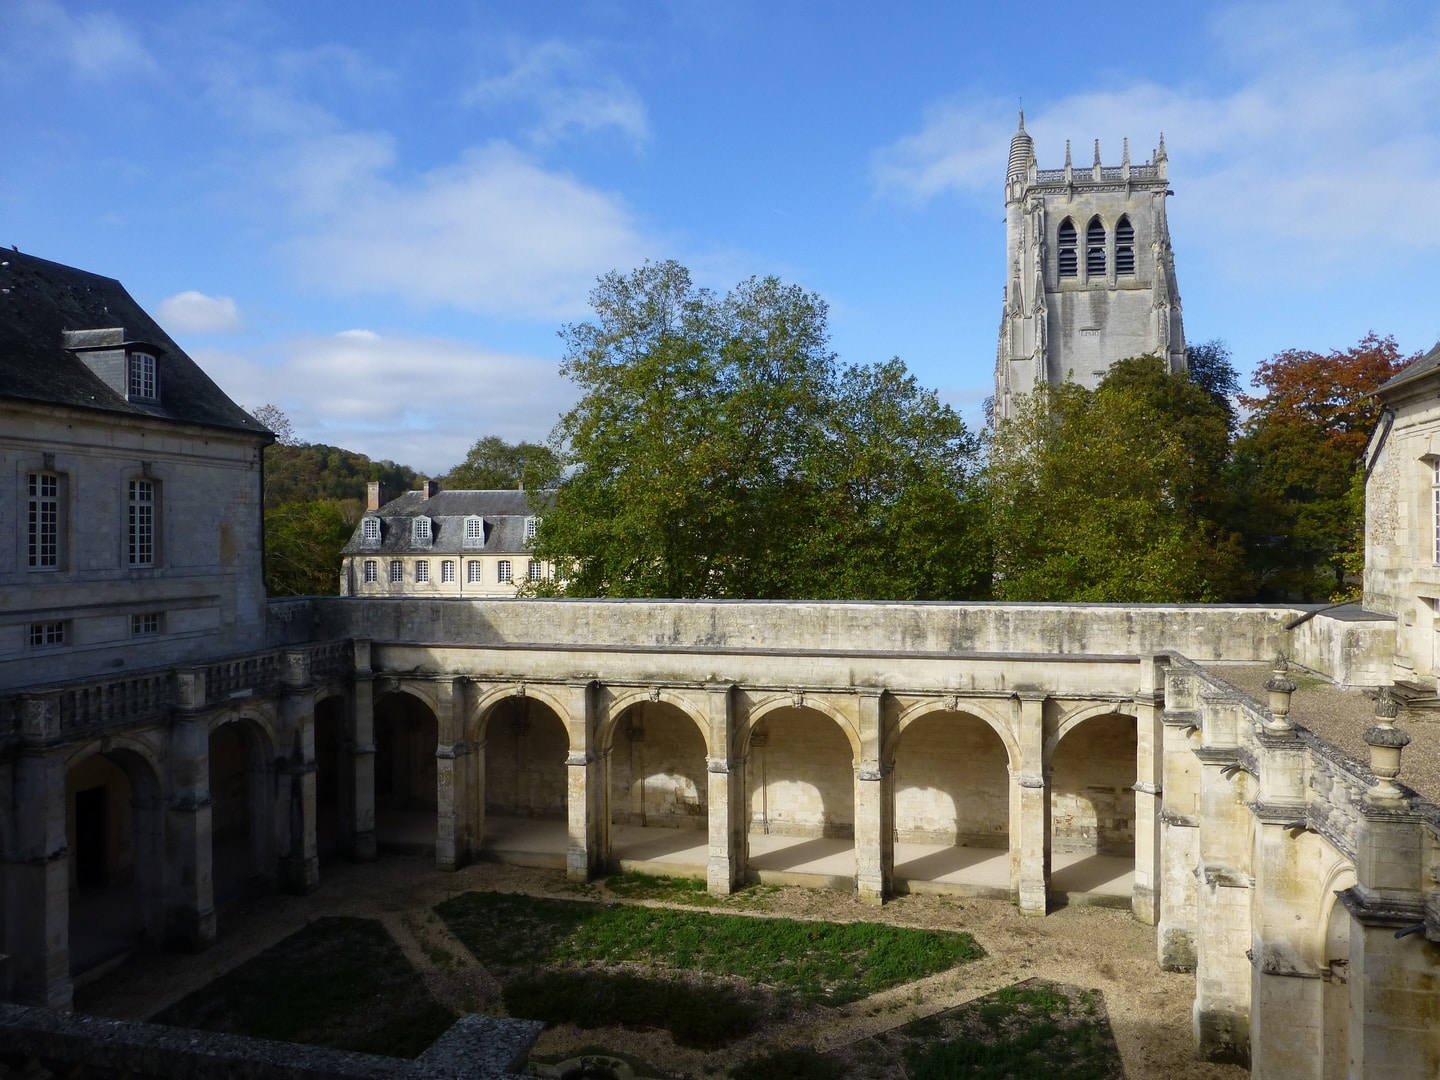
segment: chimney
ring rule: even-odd
[[[387,500],[385,486],[382,481],[372,481],[367,484],[367,509],[372,511],[380,509]]]
[[[428,479],[422,479],[420,483],[420,491],[422,499],[427,500],[436,494],[439,490],[437,481]]]

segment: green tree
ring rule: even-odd
[[[1235,493],[1236,525],[1244,534],[1247,559],[1259,599],[1346,599],[1358,594],[1358,579],[1353,571],[1363,553],[1363,496],[1357,497],[1357,469],[1381,408],[1369,394],[1416,357],[1402,357],[1393,338],[1369,334],[1351,349],[1324,354],[1303,350],[1286,350],[1259,365],[1252,383],[1265,393],[1239,399],[1250,411],[1234,450],[1230,481]]]
[[[772,278],[748,280],[723,297],[696,287],[680,264],[665,262],[603,277],[591,296],[595,319],[566,327],[564,371],[582,391],[579,404],[562,418],[551,440],[572,470],[540,528],[536,553],[553,561],[573,595],[705,597],[955,596],[956,581],[983,589],[983,573],[969,564],[926,575],[939,560],[918,561],[897,574],[893,554],[878,550],[884,541],[918,544],[922,536],[975,535],[978,525],[954,517],[965,500],[938,491],[950,479],[972,475],[975,443],[953,412],[917,387],[899,363],[839,371],[829,347],[825,305],[818,297]]]
[[[1207,392],[1215,403],[1225,411],[1231,433],[1235,432],[1239,419],[1235,404],[1241,392],[1239,375],[1232,362],[1230,350],[1222,341],[1217,339],[1186,347],[1187,368],[1191,381]]]
[[[448,490],[491,490],[514,489],[521,485],[532,491],[555,486],[560,478],[560,466],[554,451],[547,446],[523,441],[513,444],[494,435],[481,437],[472,445],[464,461],[452,468],[443,479],[443,486]]]
[[[283,503],[265,512],[265,572],[267,594],[274,596],[332,595],[338,592],[341,563],[340,551],[352,534],[364,505],[359,500],[316,499]]]
[[[995,434],[989,464],[997,597],[1010,600],[1115,602],[1178,602],[1226,600],[1245,589],[1239,541],[1224,526],[1226,499],[1222,481],[1228,446],[1228,416],[1207,391],[1182,374],[1170,375],[1158,359],[1148,356],[1118,361],[1094,391],[1071,383],[1035,392]]]

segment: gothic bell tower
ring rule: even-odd
[[[1166,216],[1168,160],[1162,135],[1150,162],[1132,166],[1127,138],[1119,166],[1102,166],[1098,139],[1091,168],[1074,169],[1068,139],[1063,169],[1038,169],[1032,138],[1024,129],[1023,109],[1011,144],[1005,190],[1007,233],[1006,283],[995,374],[995,416],[1010,417],[1015,399],[1043,383],[1054,385],[1070,380],[1093,389],[1116,360],[1145,353],[1160,356],[1173,372],[1185,369],[1185,348],[1181,310]]]

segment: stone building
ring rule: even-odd
[[[1307,1080],[1369,1075],[1428,1080],[1440,1074],[1440,792],[1406,788],[1401,755],[1440,751],[1427,727],[1422,611],[1431,592],[1440,514],[1428,439],[1439,409],[1432,352],[1380,392],[1392,412],[1371,450],[1368,603],[1334,610],[1296,606],[677,602],[355,596],[269,602],[259,631],[259,480],[238,478],[264,441],[108,280],[27,259],[25,303],[7,299],[3,369],[18,387],[75,378],[91,398],[0,395],[0,433],[32,433],[6,452],[11,482],[0,486],[0,548],[16,552],[3,603],[10,624],[91,627],[81,588],[43,564],[51,550],[115,604],[172,596],[169,572],[199,595],[202,565],[237,614],[211,631],[159,636],[147,650],[95,636],[39,643],[35,662],[0,671],[0,998],[68,1008],[76,985],[142,946],[202,946],[217,936],[216,908],[261,888],[313,889],[332,860],[420,850],[444,871],[481,857],[554,867],[581,881],[614,866],[703,877],[716,896],[752,880],[847,889],[872,902],[916,890],[1004,898],[1039,918],[1058,903],[1122,904],[1156,931],[1157,964],[1195,973],[1194,1035],[1201,1056],[1250,1063],[1256,1077]],[[72,352],[95,341],[81,335],[46,353],[33,342],[78,328],[43,312],[89,289],[105,293],[102,350],[170,358],[197,402],[129,403]],[[159,462],[165,551],[188,553],[180,564],[130,569],[120,556],[138,548],[128,484]],[[73,476],[87,497],[109,476],[120,513],[107,517],[65,497]],[[443,493],[411,492],[412,520]]]
[[[1012,416],[1014,399],[1040,386],[1072,381],[1093,389],[1115,360],[1145,354],[1158,355],[1175,371],[1185,367],[1185,347],[1180,301],[1167,221],[1168,162],[1163,135],[1150,162],[1132,165],[1127,139],[1119,166],[1103,166],[1097,139],[1092,166],[1075,168],[1068,140],[1063,169],[1039,169],[1031,136],[1025,131],[1022,111],[1017,132],[1011,141],[1006,186],[1006,284],[996,363],[994,405],[997,418]]]
[[[383,483],[369,484],[366,512],[342,552],[341,596],[482,597],[513,597],[523,583],[550,579],[550,565],[533,557],[531,551],[540,519],[531,501],[548,499],[546,493],[531,494],[521,490],[468,490],[440,491],[434,481],[426,480],[419,489],[387,501]]]

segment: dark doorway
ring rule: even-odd
[[[106,804],[108,791],[104,785],[78,790],[75,796],[75,867],[77,887],[82,890],[100,887],[108,884],[108,870],[106,857],[107,839]]]

